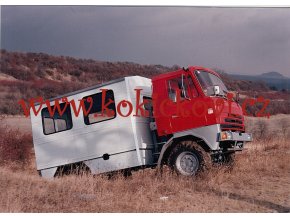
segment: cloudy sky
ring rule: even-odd
[[[127,7],[67,6],[1,6],[1,48],[11,51],[37,52],[109,61],[127,61],[145,64],[159,64],[170,66],[177,64],[181,66],[196,65],[219,68],[231,73],[252,74],[258,74],[271,71],[276,71],[290,77],[290,8],[212,8],[190,7]]]

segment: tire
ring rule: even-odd
[[[171,151],[168,158],[168,163],[169,167],[173,170],[179,175],[188,176],[193,176],[197,174],[197,173],[205,170],[209,168],[211,164],[211,159],[210,155],[206,152],[205,152],[203,148],[195,142],[193,141],[184,141],[177,143]]]

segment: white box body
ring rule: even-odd
[[[78,109],[80,101],[83,97],[102,92],[101,89],[105,89],[112,90],[114,94],[115,108],[123,100],[131,101],[133,108],[133,112],[127,117],[123,117],[116,113],[116,117],[112,119],[88,125],[85,124],[82,111],[76,117],[71,107],[72,125],[71,129],[46,135],[44,133],[42,116],[40,112],[37,116],[31,111],[31,118],[33,137],[37,168],[44,177],[52,177],[58,167],[74,163],[83,162],[88,166],[93,174],[95,174],[146,165],[152,165],[153,161],[152,157],[153,145],[149,122],[149,118],[134,116],[136,109],[136,92],[134,89],[138,88],[143,89],[141,92],[140,101],[143,102],[143,96],[151,97],[151,80],[140,76],[132,76],[74,92],[63,96],[67,97],[68,101],[74,99]],[[109,159],[102,158],[104,154],[109,154]],[[54,105],[53,98],[50,105]],[[121,109],[126,114],[125,108]],[[42,108],[46,107],[45,103]],[[62,97],[62,96],[56,98],[58,99]]]

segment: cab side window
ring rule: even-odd
[[[170,101],[177,102],[178,97],[182,100],[189,98],[189,90],[187,81],[186,77],[182,76],[178,76],[178,77],[170,79],[167,83],[168,91],[168,97],[172,100]]]

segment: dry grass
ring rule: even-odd
[[[233,167],[225,166],[216,167],[205,173],[195,178],[185,178],[174,175],[165,169],[162,175],[157,175],[156,170],[152,169],[139,170],[127,179],[121,176],[110,179],[104,176],[81,175],[83,176],[70,175],[50,180],[41,179],[34,170],[33,161],[22,171],[14,162],[0,168],[0,212],[290,212],[290,149],[289,138],[273,137],[270,139],[257,141],[249,144],[246,150],[239,154]],[[257,121],[253,119],[254,125]],[[267,130],[271,131],[272,127]]]

